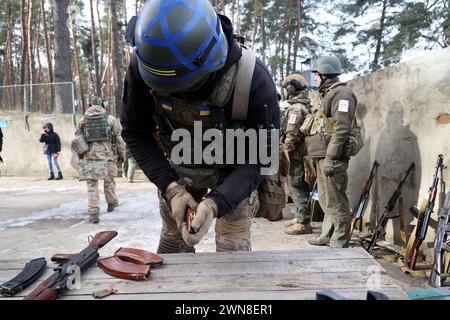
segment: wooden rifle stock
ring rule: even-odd
[[[408,262],[408,267],[413,270],[415,269],[416,264],[420,246],[421,246],[423,240],[417,239],[416,238],[411,249],[410,256]]]
[[[117,236],[117,232],[115,231],[104,231],[98,233],[89,241],[89,245],[94,247],[98,249],[101,248],[110,241],[116,236]]]
[[[26,300],[56,300],[57,296],[57,292],[56,290],[51,288],[55,282],[53,279],[47,279],[40,284],[30,293],[23,299]]]

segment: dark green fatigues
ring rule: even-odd
[[[314,158],[317,172],[319,199],[319,203],[325,213],[321,237],[326,237],[330,239],[330,247],[348,247],[350,235],[351,214],[346,193],[348,181],[347,172],[349,157],[349,152],[346,147],[352,130],[357,102],[356,96],[347,86],[336,79],[324,84],[319,88],[320,100],[315,103],[313,114],[305,122],[301,129],[306,136],[305,140],[308,151],[308,157]],[[324,157],[334,160],[334,175],[330,177],[325,176],[323,169]],[[322,108],[323,114],[319,112],[318,108]]]

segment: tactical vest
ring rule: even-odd
[[[111,140],[111,130],[108,124],[108,114],[106,113],[95,115],[85,115],[84,118],[85,122],[84,127],[84,135],[87,142],[104,141]]]
[[[240,60],[229,68],[219,81],[206,100],[190,101],[152,91],[155,102],[156,110],[154,114],[154,119],[158,127],[159,132],[157,138],[160,146],[167,156],[171,155],[172,148],[180,142],[171,142],[171,135],[174,130],[182,128],[188,130],[192,137],[194,133],[194,121],[200,121],[202,125],[202,136],[207,129],[217,129],[221,131],[224,137],[225,130],[231,124],[226,122],[224,108],[229,101],[234,90],[231,121],[245,121],[247,114],[251,82],[255,63],[255,56],[244,48],[242,48],[242,56]],[[196,188],[211,188],[217,183],[220,176],[220,171],[225,165],[212,164],[188,165],[172,165],[185,183],[195,185]],[[194,148],[191,152],[191,159],[194,159]],[[205,142],[202,149],[206,146],[211,142]],[[225,153],[222,159],[226,159]]]
[[[332,118],[327,115],[323,105],[323,101],[325,96],[333,89],[341,85],[346,85],[342,82],[337,82],[325,90],[326,91],[318,96],[313,104],[314,109],[311,114],[307,116],[300,130],[304,135],[309,136],[319,135],[320,139],[328,143],[331,138],[331,136],[333,129],[333,122]]]

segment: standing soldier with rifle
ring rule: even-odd
[[[310,222],[311,218],[311,214],[307,207],[309,187],[305,180],[305,171],[303,163],[303,158],[306,154],[306,148],[304,144],[304,137],[300,131],[300,127],[306,117],[310,112],[311,106],[308,96],[308,89],[306,80],[299,74],[293,74],[286,77],[282,83],[282,87],[287,91],[286,100],[288,105],[282,126],[283,133],[282,142],[286,151],[288,152],[290,160],[290,168],[289,172],[291,187],[291,195],[294,205],[294,218],[286,222],[284,232],[291,235],[306,234],[312,233],[312,228]]]
[[[305,140],[307,148],[308,158],[314,158],[318,181],[319,203],[325,214],[321,234],[318,238],[307,241],[313,245],[330,245],[330,247],[348,247],[351,223],[351,214],[346,193],[348,181],[347,173],[348,163],[351,155],[355,155],[362,146],[357,150],[351,142],[356,121],[355,116],[357,101],[355,94],[347,87],[346,83],[340,82],[338,76],[342,73],[340,60],[335,56],[324,56],[317,60],[312,71],[315,75],[315,80],[318,87],[320,98],[314,105],[313,113],[306,118],[301,128],[301,132],[306,135]]]
[[[79,138],[83,138],[88,145],[88,147],[84,153],[77,152],[80,158],[79,165],[79,180],[87,180],[88,194],[88,211],[91,223],[98,223],[100,210],[99,201],[98,182],[99,178],[104,180],[104,190],[106,201],[108,205],[107,211],[112,212],[119,204],[117,196],[115,191],[116,187],[114,179],[117,175],[117,160],[125,158],[125,144],[121,136],[121,127],[120,123],[114,116],[110,115],[106,112],[103,100],[99,97],[92,97],[89,107],[80,121],[75,135]]]

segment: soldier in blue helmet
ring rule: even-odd
[[[266,66],[249,51],[235,41],[230,20],[225,16],[217,14],[208,0],[188,0],[172,1],[152,0],[146,2],[138,17],[133,17],[127,27],[127,40],[134,49],[125,79],[121,119],[123,127],[123,136],[133,156],[145,174],[159,189],[160,211],[163,223],[158,253],[193,252],[195,246],[207,232],[215,218],[216,251],[251,251],[250,232],[251,220],[259,206],[257,187],[263,178],[260,164],[213,165],[204,163],[198,164],[175,164],[169,157],[174,146],[171,142],[171,136],[175,129],[185,129],[193,133],[193,121],[201,121],[203,131],[213,128],[222,130],[238,127],[248,129],[279,128],[279,109],[276,89]],[[184,220],[187,207],[195,209],[196,213],[189,230]]]

